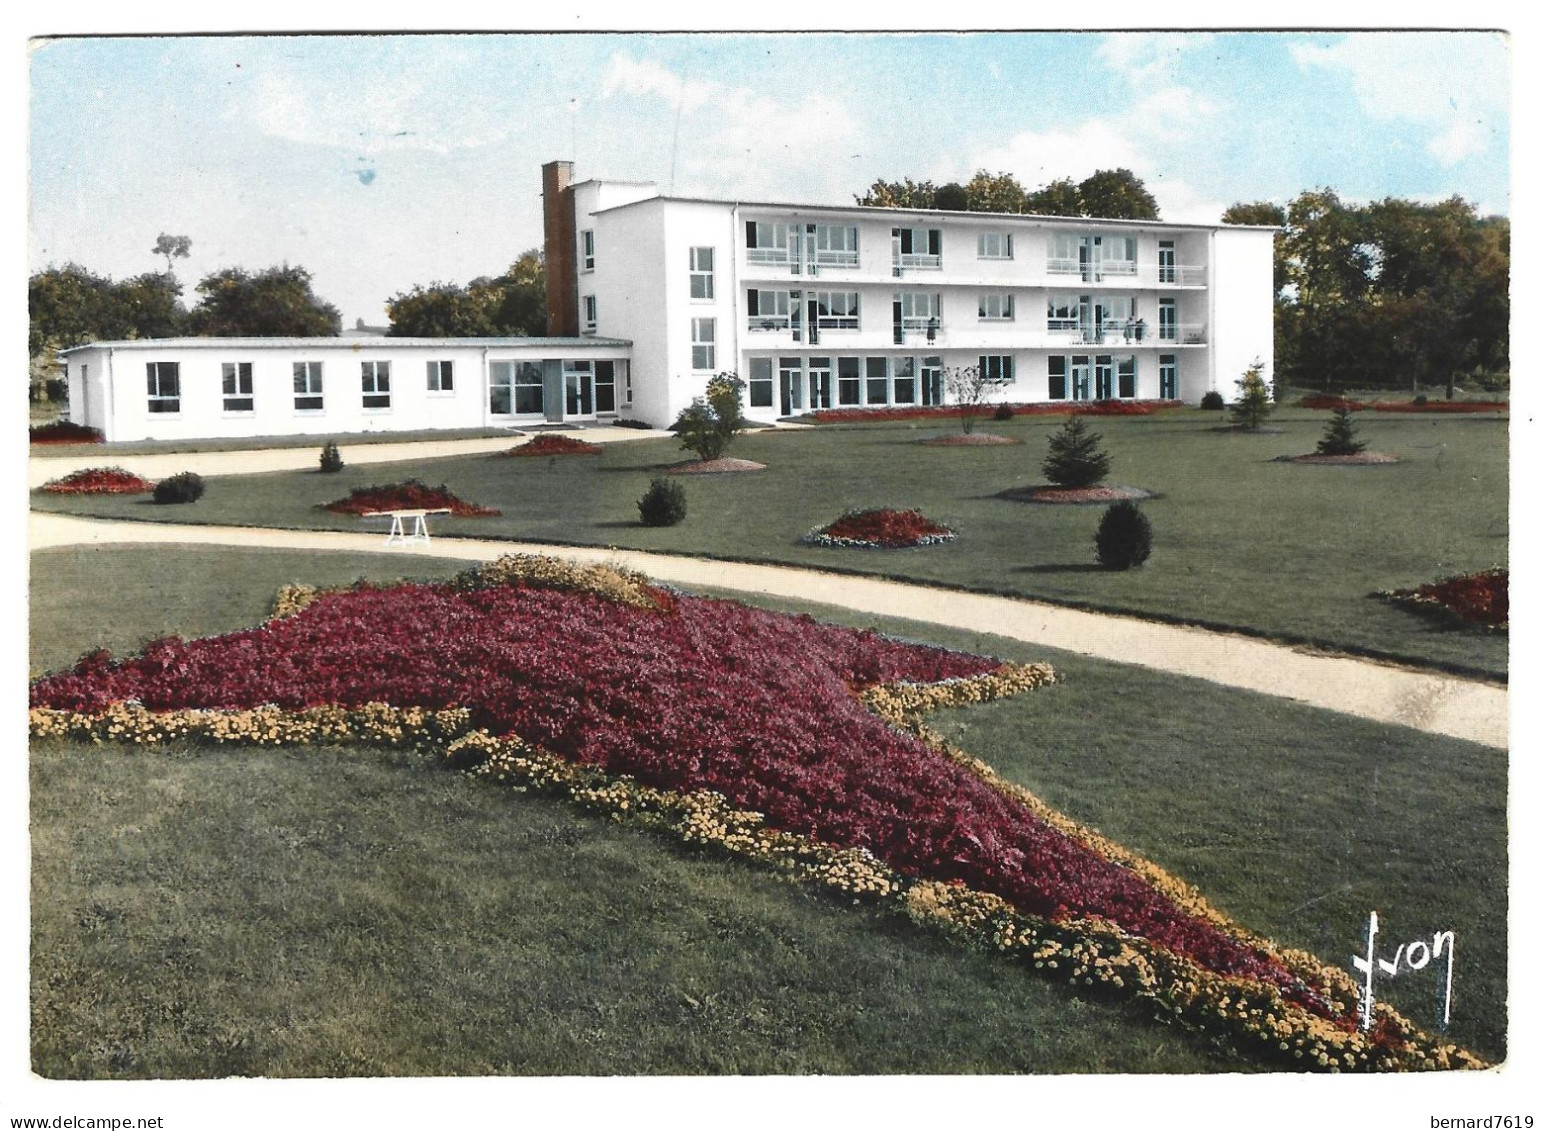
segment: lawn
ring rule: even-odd
[[[757,560],[869,573],[1226,628],[1503,679],[1507,669],[1507,638],[1412,615],[1368,596],[1375,592],[1507,563],[1507,423],[1503,417],[1430,417],[1363,413],[1359,429],[1370,447],[1402,457],[1397,465],[1365,467],[1303,466],[1274,462],[1276,455],[1312,452],[1328,413],[1285,409],[1270,420],[1280,434],[1217,433],[1218,415],[1182,410],[1150,417],[1094,419],[1113,461],[1109,482],[1152,489],[1160,496],[1142,505],[1154,528],[1155,550],[1143,569],[1107,572],[1094,565],[1093,540],[1100,508],[1042,506],[996,498],[1002,490],[1035,484],[1055,417],[982,424],[1024,442],[1014,446],[936,449],[913,442],[954,426],[946,423],[835,426],[743,436],[730,454],[768,464],[764,472],[687,479],[688,517],[677,527],[647,528],[638,523],[636,501],[662,466],[685,458],[671,439],[610,445],[601,457],[512,460],[481,456],[347,469],[329,477],[308,470],[212,481],[206,498],[191,507],[158,507],[141,499],[32,497],[36,508],[120,518],[357,530],[360,521],[315,510],[355,487],[413,476],[503,513],[501,517],[444,521],[436,530],[451,535],[602,545]],[[893,553],[804,545],[800,536],[853,508],[915,508],[959,533],[954,543]]]
[[[733,863],[693,855],[651,835],[527,795],[511,796],[390,751],[89,748],[45,742],[33,750],[34,1067],[61,1076],[714,1072],[1230,1071],[1245,1066],[1194,1037],[1153,1024],[1134,1006],[1087,1001],[1018,967]],[[1505,754],[1165,675],[902,622],[877,622],[897,634],[1020,660],[1051,659],[1067,684],[941,718],[956,741],[1068,812],[1194,881],[1228,913],[1276,938],[1345,965],[1375,907],[1391,936],[1452,927],[1460,939],[1452,1036],[1490,1059],[1505,1053]],[[139,547],[34,554],[31,668],[40,673],[100,645],[123,653],[168,632],[199,636],[257,622],[280,583],[443,575],[457,567],[424,559]],[[1416,977],[1382,984],[1388,998],[1419,1022],[1429,1022],[1435,984]],[[1465,830],[1460,847],[1440,839],[1451,828]]]

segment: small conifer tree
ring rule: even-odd
[[[1340,407],[1333,410],[1333,415],[1326,428],[1324,436],[1317,444],[1317,454],[1331,456],[1353,455],[1365,450],[1365,444],[1357,438],[1356,426],[1348,408]]]
[[[1098,560],[1106,569],[1127,570],[1140,565],[1150,556],[1152,545],[1152,531],[1149,521],[1137,505],[1129,500],[1122,500],[1107,507],[1094,538]]]
[[[1272,410],[1269,389],[1263,378],[1263,363],[1257,359],[1236,383],[1239,391],[1238,400],[1232,405],[1232,422],[1246,430],[1258,430]]]
[[[1110,458],[1101,449],[1102,437],[1099,433],[1089,431],[1083,417],[1073,414],[1065,423],[1059,432],[1052,434],[1049,440],[1049,451],[1042,465],[1042,471],[1050,482],[1063,487],[1085,487],[1098,483],[1108,474]]]

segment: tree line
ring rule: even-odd
[[[1460,196],[1429,205],[1390,197],[1364,205],[1347,204],[1330,189],[1305,190],[1286,206],[1265,202],[1235,204],[1223,213],[1222,223],[1280,226],[1274,249],[1276,383],[1335,392],[1358,388],[1410,388],[1444,386],[1450,398],[1460,380],[1475,379],[1486,385],[1500,385],[1509,375],[1510,221],[1502,216],[1482,216]]]
[[[1055,181],[1029,192],[1010,174],[980,170],[966,183],[951,182],[938,186],[929,181],[914,181],[909,178],[891,182],[876,180],[866,193],[854,195],[858,206],[895,208],[1155,220],[1160,218],[1157,202],[1138,177],[1126,168],[1097,171],[1079,183],[1066,178]]]

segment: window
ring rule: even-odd
[[[691,322],[692,336],[692,369],[699,371],[712,371],[716,365],[715,342],[715,318],[693,318]]]
[[[690,263],[690,297],[694,300],[712,300],[714,296],[714,249],[710,247],[691,247],[689,251]]]
[[[324,408],[323,395],[323,380],[322,363],[318,361],[293,363],[294,408],[298,411],[320,411]]]
[[[253,363],[222,363],[222,379],[223,407],[225,412],[250,412],[254,410],[253,384]]]
[[[908,330],[935,330],[941,326],[941,295],[932,293],[904,293],[898,296],[902,328]]]
[[[857,292],[821,292],[814,294],[818,315],[817,325],[821,329],[849,329],[854,330],[860,328],[859,311],[859,297]]]
[[[612,413],[616,411],[615,362],[610,360],[595,361],[594,378],[594,408],[596,413]]]
[[[427,388],[429,392],[449,393],[454,391],[453,364],[450,360],[436,361],[427,361]]]
[[[1134,276],[1137,272],[1137,241],[1135,237],[1125,236],[1105,236],[1102,245],[1102,269],[1104,274],[1127,275]]]
[[[979,360],[980,373],[985,381],[998,384],[1012,382],[1014,378],[1013,355],[980,355]]]
[[[821,266],[859,267],[858,229],[854,226],[815,225],[813,237],[814,262]]]
[[[147,362],[148,411],[152,413],[180,413],[180,362]]]
[[[751,288],[747,293],[748,329],[753,331],[764,330],[787,330],[797,319],[797,308],[789,291],[758,290]]]
[[[838,404],[842,406],[855,406],[861,404],[861,374],[860,359],[856,357],[837,357],[837,390]]]
[[[1178,372],[1177,355],[1169,354],[1159,355],[1159,395],[1161,399],[1170,400],[1178,400]]]
[[[1009,294],[985,294],[980,297],[979,306],[979,319],[986,321],[1012,321],[1014,317],[1013,295]]]
[[[888,359],[883,357],[868,357],[866,361],[866,403],[872,405],[883,405],[888,403]]]
[[[770,408],[773,404],[773,363],[771,357],[750,358],[748,390],[749,396],[749,407],[754,408]]]
[[[1051,294],[1048,301],[1047,320],[1047,329],[1051,331],[1074,331],[1080,328],[1082,296],[1067,294]]]
[[[1134,398],[1136,394],[1136,360],[1134,356],[1126,356],[1117,359],[1117,395],[1121,398]]]
[[[779,222],[768,222],[746,221],[746,260],[752,264],[786,264],[790,262],[788,224]]]
[[[593,271],[595,267],[595,243],[593,230],[583,230],[581,234],[582,262],[582,270],[586,272]]]
[[[597,306],[596,295],[585,295],[582,299],[584,325],[582,333],[586,335],[595,335],[597,331]]]
[[[893,229],[895,264],[896,268],[941,268],[941,229],[907,227]]]
[[[544,413],[544,393],[543,368],[541,362],[525,361],[517,364],[514,376],[514,410],[516,414],[530,415]]]
[[[1011,233],[993,232],[983,232],[978,235],[978,258],[986,259],[1009,260],[1013,258],[1013,242]]]
[[[893,385],[893,398],[895,404],[914,404],[916,400],[916,362],[914,357],[896,358]]]
[[[364,409],[389,409],[391,405],[390,380],[390,362],[361,362],[363,402]]]
[[[540,414],[544,404],[542,366],[540,362],[522,362],[500,361],[489,365],[489,410],[492,415],[527,414]]]
[[[630,406],[633,402],[632,380],[630,372],[630,363],[624,373],[624,404]]]
[[[1048,397],[1052,400],[1067,400],[1067,358],[1063,356],[1049,356],[1048,361]]]

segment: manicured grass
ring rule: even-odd
[[[429,484],[445,483],[461,498],[504,511],[501,518],[448,521],[435,534],[606,545],[759,560],[871,573],[1223,627],[1504,678],[1507,638],[1435,623],[1369,597],[1375,590],[1410,587],[1447,575],[1504,564],[1507,558],[1507,432],[1503,417],[1404,417],[1368,413],[1358,418],[1365,442],[1406,462],[1378,467],[1310,467],[1273,462],[1275,456],[1313,451],[1327,413],[1282,409],[1270,419],[1281,434],[1217,433],[1217,415],[1184,410],[1145,418],[1094,420],[1114,465],[1108,482],[1154,489],[1160,497],[1141,504],[1154,529],[1154,552],[1142,569],[1111,573],[1095,566],[1093,539],[1101,508],[1043,506],[998,499],[999,491],[1042,482],[1039,465],[1059,418],[991,422],[993,430],[1024,440],[1020,446],[932,449],[912,442],[955,426],[944,423],[838,426],[741,437],[731,454],[769,465],[755,474],[702,477],[687,484],[688,518],[677,527],[647,528],[637,522],[636,502],[659,467],[683,458],[672,439],[613,445],[598,459],[525,461],[475,457],[347,469],[337,476],[293,472],[210,482],[207,497],[194,507],[160,508],[130,500],[33,498],[37,508],[112,517],[358,530],[360,523],[314,510],[358,486],[415,476]],[[960,535],[952,544],[884,554],[806,546],[800,536],[849,510],[879,507],[920,510]]]
[[[39,743],[33,754],[34,1067],[49,1076],[687,1072],[1232,1071],[1244,1066],[1124,1005],[1087,1002],[1014,966],[736,864],[692,855],[652,836],[527,795],[509,795],[390,751],[149,749]],[[1184,876],[1245,923],[1344,966],[1361,941],[1366,911],[1380,910],[1389,940],[1455,928],[1459,942],[1452,1036],[1490,1059],[1505,1053],[1505,754],[1173,677],[971,634],[818,610],[825,616],[1010,659],[1051,659],[1067,684],[938,718],[957,742],[1061,807]],[[400,557],[126,547],[38,552],[33,559],[32,670],[57,667],[95,645],[127,653],[147,636],[220,632],[259,620],[280,583],[445,575],[457,564]],[[1379,988],[1418,1022],[1430,1021],[1435,982],[1418,974]]]

